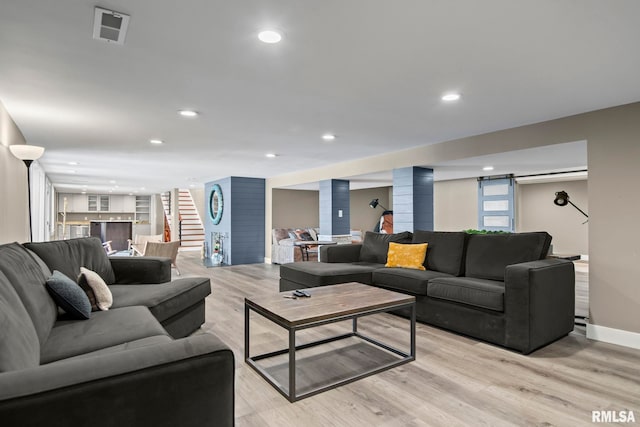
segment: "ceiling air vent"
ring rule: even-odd
[[[97,7],[95,7],[93,37],[95,39],[118,44],[123,44],[126,34],[130,16],[128,15],[105,9]]]

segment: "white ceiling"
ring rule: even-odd
[[[59,190],[78,191],[86,184],[91,191],[156,192],[229,176],[267,177],[546,120],[640,100],[639,0],[540,0],[527,2],[507,0],[356,0],[342,1],[258,0],[228,1],[108,0],[98,5],[132,16],[124,46],[92,40],[94,4],[75,0],[3,0],[0,6],[0,99],[29,142],[47,149],[40,163]],[[435,166],[436,174],[457,172],[459,176],[478,176],[477,170],[461,171],[478,165],[462,161]],[[258,31],[273,26],[285,32],[282,43],[269,46],[256,40]],[[453,105],[440,102],[440,96],[447,91],[460,91],[464,98]],[[193,108],[203,113],[197,119],[184,119],[175,113],[180,108]],[[339,138],[328,144],[319,137],[325,132],[335,132]],[[541,170],[572,166],[541,162]],[[147,143],[151,137],[166,140],[160,147]],[[266,159],[267,152],[278,153],[277,159]]]
[[[587,141],[578,141],[569,143],[558,144],[551,147],[541,147],[507,152],[499,154],[474,157],[427,165],[415,165],[434,169],[434,181],[436,181],[504,175],[526,176],[537,175],[536,179],[532,176],[521,182],[526,183],[558,180],[561,176],[563,180],[587,179],[587,173],[574,174],[569,172],[585,171],[587,167]],[[392,170],[360,175],[339,177],[345,179],[349,179],[351,190],[388,186],[392,185],[393,177]],[[319,190],[319,182],[313,182],[285,187],[289,189],[306,190]],[[492,166],[494,170],[486,171],[482,168]],[[567,172],[562,174],[558,172]]]

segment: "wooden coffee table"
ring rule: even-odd
[[[289,299],[284,296],[291,296],[292,292],[284,292],[265,297],[245,298],[245,361],[292,403],[293,402],[411,361],[415,360],[415,332],[416,328],[415,297],[358,283],[346,283],[337,285],[310,288],[304,289],[311,294],[310,298]],[[356,374],[301,393],[297,393],[296,384],[296,351],[351,337],[357,337],[393,355],[393,360]],[[358,332],[358,317],[385,312],[402,308],[409,308],[411,312],[410,321],[410,352],[402,351]],[[288,348],[250,357],[250,311],[257,313],[287,330],[289,342]],[[345,320],[352,320],[352,327],[349,333],[344,334],[296,346],[296,331]],[[270,358],[283,355],[288,353],[288,387],[282,384],[257,362]]]

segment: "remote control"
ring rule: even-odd
[[[307,291],[301,290],[295,290],[293,293],[293,295],[300,297],[311,297],[311,296]]]

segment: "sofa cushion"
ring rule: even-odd
[[[425,269],[423,264],[425,259],[428,244],[424,243],[418,244],[402,244],[393,242],[389,242],[389,248],[387,256],[387,262],[384,267],[404,268],[415,269],[424,271]]]
[[[54,269],[53,275],[46,280],[46,288],[58,306],[66,312],[72,318],[80,320],[85,320],[90,318],[91,310],[91,305],[86,294],[80,286],[68,277]]]
[[[526,233],[486,234],[469,235],[466,254],[465,276],[494,280],[504,281],[505,267],[509,265],[543,259],[547,255],[551,240],[551,236],[545,232],[532,232]]]
[[[393,234],[387,234],[371,232],[367,231],[365,235],[360,253],[360,261],[364,262],[380,264],[384,264],[387,262],[387,258],[389,242],[402,243],[411,243],[412,234],[409,232],[405,232]]]
[[[99,310],[106,311],[111,307],[113,303],[112,293],[100,275],[95,272],[81,266],[78,278],[78,283],[88,297],[91,304],[91,308],[94,312]]]
[[[85,321],[59,321],[52,330],[47,341],[41,348],[41,363],[49,363],[55,361],[149,337],[159,335],[168,335],[159,322],[146,307],[137,306],[135,307],[127,307],[105,311],[100,311],[93,313],[90,319]]]
[[[25,246],[37,254],[47,265],[52,270],[57,270],[71,278],[77,278],[80,272],[80,267],[85,267],[99,274],[107,284],[111,284],[115,282],[115,276],[109,260],[99,238],[95,237],[33,243],[26,243]]]
[[[463,275],[465,243],[467,234],[464,232],[450,232],[428,231],[416,230],[413,234],[412,243],[428,243],[427,254],[423,265],[428,269],[450,274],[456,276]]]
[[[47,277],[31,252],[27,251],[23,246],[17,243],[0,245],[0,269],[5,275],[8,281],[14,288],[33,323],[41,346],[45,342],[54,324],[58,314],[58,309],[54,301],[50,296],[45,287]]]
[[[299,283],[304,287],[312,287],[351,282],[358,282],[366,284],[371,284],[371,273],[376,269],[384,266],[380,264],[360,263],[331,263],[309,262],[299,262],[286,264],[280,266],[280,277],[291,282]]]
[[[79,355],[64,359],[64,361],[76,359],[89,358],[91,357],[117,353],[124,351],[167,343],[173,341],[173,339],[166,335],[156,335],[116,345],[91,352],[80,354]]]
[[[161,322],[198,303],[211,293],[210,281],[206,278],[197,277],[178,279],[168,283],[151,285],[111,285],[110,289],[113,295],[113,308],[141,305],[148,307],[154,317]]]
[[[427,285],[430,280],[441,277],[452,277],[448,274],[430,270],[423,271],[419,270],[399,268],[383,268],[375,270],[372,274],[372,281],[374,285],[396,290],[414,295],[427,295]]]
[[[427,294],[429,297],[447,300],[496,311],[504,312],[504,282],[491,280],[463,277],[450,277],[448,278],[437,278],[430,281],[427,286]]]
[[[40,361],[40,346],[37,333],[30,317],[19,296],[5,275],[0,270],[0,372],[24,369],[38,366]]]

